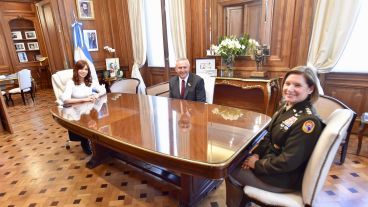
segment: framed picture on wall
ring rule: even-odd
[[[89,52],[90,51],[98,51],[98,45],[97,34],[96,30],[83,30],[83,33],[84,41]]]
[[[28,39],[37,39],[36,32],[34,31],[26,31],[24,32],[25,34],[25,38]]]
[[[21,31],[13,31],[11,32],[12,36],[12,39],[15,40],[22,40],[23,39],[22,36]]]
[[[17,53],[19,61],[19,62],[23,63],[24,62],[28,62],[27,54],[24,52],[19,52]]]
[[[76,5],[78,13],[78,18],[82,20],[93,20],[94,18],[94,14],[93,1],[91,0],[76,0]]]
[[[27,43],[28,49],[29,50],[39,50],[39,47],[38,42],[29,42]]]
[[[15,49],[17,51],[25,51],[26,49],[25,48],[25,44],[23,43],[14,43]]]

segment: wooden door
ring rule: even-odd
[[[71,51],[71,41],[68,37],[70,36],[64,34],[66,30],[61,23],[60,17],[60,13],[59,8],[63,8],[58,5],[58,1],[44,0],[36,4],[38,15],[41,25],[42,30],[45,38],[47,53],[48,51],[50,65],[49,69],[51,73],[71,67],[72,58]]]

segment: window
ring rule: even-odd
[[[161,0],[165,2],[162,2],[159,0],[144,0],[144,5],[146,26],[147,48],[147,61],[149,67],[165,67],[165,59],[169,59],[169,66],[174,68],[175,64],[175,57],[172,40],[170,22],[170,16],[166,5],[165,8],[166,14],[162,12],[162,4],[160,3],[164,3],[168,0]],[[165,45],[166,45],[168,53],[165,58]],[[161,21],[165,15],[166,17],[165,22]],[[166,27],[166,31],[162,30]],[[164,34],[165,31],[166,37]]]
[[[365,20],[368,19],[368,1],[363,1],[361,9],[358,18],[346,47],[342,55],[336,65],[331,72],[341,72],[364,73],[368,73],[368,62],[366,61],[367,57],[367,52],[364,50],[368,50],[368,28],[366,25]]]

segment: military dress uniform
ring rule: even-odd
[[[302,189],[301,188],[302,181],[305,168],[317,141],[322,131],[324,125],[317,115],[309,99],[296,104],[287,110],[285,105],[275,113],[268,127],[268,133],[255,149],[251,153],[259,155],[259,160],[255,162],[255,168],[251,170],[243,170],[240,166],[234,170],[227,180],[227,193],[228,199],[241,199],[233,196],[240,196],[239,192],[235,193],[236,189],[241,189],[245,185],[253,185],[255,179],[257,180],[254,187],[263,188],[264,190],[278,192],[288,192]],[[247,181],[252,178],[252,182]]]

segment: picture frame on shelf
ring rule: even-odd
[[[28,60],[26,52],[19,52],[17,53],[19,61],[19,62],[23,63],[24,62],[28,62]]]
[[[38,42],[29,42],[27,43],[28,49],[28,50],[32,51],[35,50],[39,50],[39,47]]]
[[[217,76],[217,72],[215,62],[215,58],[198,58],[195,60],[196,68],[196,74],[206,74],[212,77],[216,77]]]
[[[81,20],[93,20],[95,19],[94,12],[94,8],[93,1],[91,0],[76,0],[76,5],[78,14],[78,18]]]
[[[98,45],[97,34],[96,30],[83,30],[83,35],[84,41],[89,52],[90,51],[97,51],[99,50]]]
[[[107,69],[110,73],[110,77],[115,77],[118,70],[120,69],[119,58],[106,58],[106,71]]]
[[[12,36],[12,39],[15,40],[22,40],[23,38],[22,39],[22,35],[21,31],[13,31],[11,32]]]
[[[15,49],[17,51],[25,51],[26,50],[25,45],[24,43],[14,43]]]
[[[36,54],[35,56],[35,60],[38,61],[43,61],[41,59],[44,57],[40,54]]]
[[[23,32],[25,33],[25,39],[37,39],[36,32],[34,31],[27,31]]]

